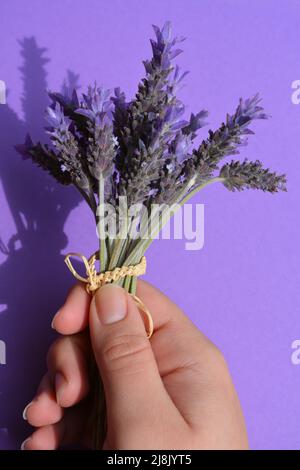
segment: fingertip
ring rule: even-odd
[[[71,289],[64,304],[57,312],[54,316],[51,325],[52,328],[63,335],[74,334],[83,330],[87,327],[90,302],[91,299],[89,295],[82,284],[76,284]]]
[[[80,334],[59,338],[50,348],[47,359],[49,371],[53,381],[55,399],[60,407],[69,407],[74,405],[83,399],[88,393],[89,389],[88,358],[88,350],[89,346],[86,342],[85,335],[81,332]]]
[[[26,419],[31,426],[38,427],[45,426],[59,422],[63,416],[63,410],[56,401],[54,395],[43,393],[37,397],[30,403],[25,407],[23,414],[24,419]]]
[[[51,328],[57,331],[59,331],[59,325],[60,319],[59,321],[60,314],[60,310],[58,310],[56,314],[54,316],[51,323]],[[58,320],[58,324],[57,326],[57,322]]]
[[[60,443],[60,438],[58,430],[56,426],[51,425],[45,426],[40,428],[34,432],[31,436],[24,440],[21,446],[21,450],[53,450],[57,449],[57,448]]]
[[[22,442],[22,443],[20,447],[20,448],[22,451],[26,450],[30,450],[29,447],[29,442],[31,439],[31,437],[27,438]]]
[[[82,379],[82,377],[74,374],[71,381],[64,378],[62,374],[57,373],[55,378],[56,390],[56,401],[59,406],[64,408],[68,408],[80,402],[87,394],[89,390],[89,385],[87,379]]]

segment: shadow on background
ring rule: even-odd
[[[46,50],[38,47],[35,38],[25,38],[20,42],[23,64],[21,68],[24,90],[22,101],[24,120],[20,119],[8,105],[0,105],[0,176],[9,209],[15,224],[16,232],[5,245],[0,238],[0,250],[7,257],[0,267],[0,304],[6,304],[6,309],[0,313],[0,338],[5,341],[7,350],[7,365],[0,365],[0,428],[7,428],[7,441],[4,448],[19,448],[20,443],[31,431],[22,418],[22,411],[26,403],[33,397],[38,383],[45,371],[45,358],[49,344],[54,338],[50,327],[51,319],[64,298],[68,288],[73,282],[64,265],[61,252],[68,242],[63,230],[64,224],[69,213],[78,203],[80,199],[75,190],[61,187],[49,176],[32,164],[29,160],[23,161],[21,156],[13,149],[16,144],[23,143],[27,132],[35,139],[45,140],[44,127],[44,111],[48,103],[45,64],[49,61],[44,56]],[[70,72],[62,88],[76,87],[78,77]]]

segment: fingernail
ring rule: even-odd
[[[51,328],[55,330],[56,329],[54,325],[55,319],[58,315],[59,313],[59,309],[58,311],[54,316],[51,323]]]
[[[60,404],[64,391],[65,388],[67,384],[67,382],[65,378],[62,373],[58,372],[57,372],[55,376],[55,381],[56,399],[57,403]]]
[[[26,439],[25,439],[21,445],[21,450],[26,450],[26,444],[27,444],[30,439],[31,441],[31,437],[30,437]]]
[[[27,421],[27,412],[29,408],[32,404],[34,402],[29,402],[31,403],[27,404],[23,411],[23,414],[22,415],[24,420]]]
[[[127,310],[127,302],[126,295],[124,289],[118,286],[111,284],[107,284],[97,291],[95,295],[92,303],[91,308],[96,310],[97,315],[100,321],[104,325],[111,324],[121,320],[125,318]]]

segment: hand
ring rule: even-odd
[[[91,400],[89,394],[88,364],[94,354],[104,385],[107,407],[108,430],[104,449],[248,449],[247,435],[240,405],[224,359],[220,352],[194,325],[174,303],[152,286],[144,282],[139,282],[137,294],[148,307],[153,317],[155,330],[149,342],[146,336],[144,323],[132,297],[119,287],[107,284],[97,292],[92,301],[82,285],[76,285],[71,291],[65,303],[53,319],[53,326],[62,336],[51,347],[48,354],[48,371],[42,380],[35,398],[24,410],[24,414],[29,423],[38,429],[21,445],[24,450],[55,449],[62,445],[78,443],[90,445],[89,417],[91,412]]]

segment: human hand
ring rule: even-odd
[[[35,398],[24,410],[24,416],[36,430],[22,445],[23,450],[53,450],[63,445],[76,444],[91,445],[91,434],[88,423],[92,408],[88,368],[93,353],[103,381],[106,399],[108,429],[104,449],[248,449],[247,436],[242,411],[225,360],[220,352],[196,327],[173,302],[148,283],[139,280],[137,294],[149,309],[154,321],[154,333],[149,341],[146,336],[144,324],[133,298],[118,286],[107,285],[97,291],[90,304],[90,298],[82,285],[75,285],[64,304],[54,318],[53,326],[61,335],[50,348],[48,355],[48,371],[42,380]]]

